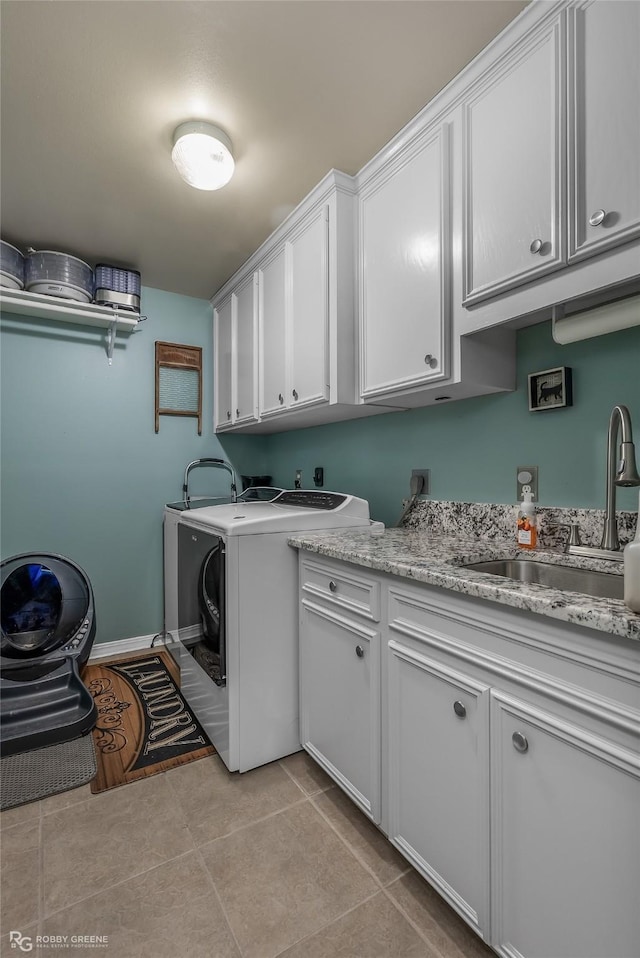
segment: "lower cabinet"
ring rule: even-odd
[[[390,641],[389,651],[389,839],[483,937],[488,925],[489,889],[489,782],[488,776],[489,688],[464,674],[446,667],[396,641]]]
[[[300,632],[300,714],[301,744],[374,822],[380,823],[380,680],[379,673],[380,651],[380,633],[376,628],[318,604],[303,600],[301,607]]]
[[[638,958],[640,951],[640,673],[636,644],[422,584],[404,584],[404,580],[331,559],[301,558],[300,646],[301,744],[385,833],[396,848],[502,958]]]
[[[493,928],[494,945],[501,955],[543,958],[633,958],[640,953],[640,914],[638,894],[640,883],[640,771],[638,755],[592,732],[510,696],[495,692],[491,702]]]

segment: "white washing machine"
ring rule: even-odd
[[[164,509],[163,526],[164,626],[166,630],[177,629],[178,613],[178,540],[177,535],[178,523],[182,514],[186,512],[191,514],[195,511],[223,504],[232,504],[234,500],[232,495],[215,497],[187,497],[179,501],[166,504]],[[270,501],[284,491],[280,487],[249,487],[237,497],[237,502],[258,500],[263,501]],[[212,461],[217,464],[223,460],[196,460],[196,463]]]
[[[282,491],[272,502],[253,501],[211,506],[170,517],[177,530],[178,574],[177,589],[168,582],[168,591],[177,597],[175,604],[167,603],[165,627],[174,639],[167,646],[180,666],[182,691],[229,770],[245,771],[300,750],[298,707],[298,594],[297,551],[286,543],[290,535],[298,531],[317,531],[370,526],[368,502],[350,495],[314,490]]]

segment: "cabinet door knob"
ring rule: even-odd
[[[330,580],[329,583],[329,590],[333,593],[337,592],[337,585],[334,580]]]
[[[230,419],[231,417],[231,411],[229,410],[227,410],[227,419]]]
[[[512,736],[512,741],[514,748],[518,751],[523,753],[528,750],[528,742],[526,737],[523,733],[519,732],[514,732]]]
[[[600,209],[591,214],[589,218],[589,223],[592,227],[596,227],[602,224],[605,218],[606,214],[604,210]]]
[[[295,401],[296,400],[298,399],[298,393],[295,388],[292,391],[292,395]]]
[[[543,247],[543,243],[541,239],[536,239],[530,243],[530,253],[535,254],[541,253]]]
[[[363,658],[364,656],[364,650],[362,646],[358,645],[357,645],[355,649],[357,657],[359,658]]]
[[[437,365],[437,359],[431,354],[426,354],[424,360],[425,364],[434,369]]]
[[[453,707],[455,714],[460,718],[466,718],[466,706],[460,701],[458,700],[454,702]]]
[[[238,417],[240,416],[240,412],[239,408],[236,408],[236,416]]]
[[[278,396],[279,402],[281,405],[284,401],[284,398],[282,393],[281,392]]]

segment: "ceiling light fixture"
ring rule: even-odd
[[[231,141],[221,129],[209,123],[198,121],[188,121],[178,126],[174,133],[173,141],[172,160],[181,177],[192,187],[202,190],[216,190],[226,185],[233,175],[235,163],[233,158]]]

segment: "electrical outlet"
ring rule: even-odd
[[[430,469],[413,469],[411,475],[412,480],[414,476],[421,476],[423,479],[423,487],[421,491],[420,495],[428,495],[430,491]]]
[[[295,472],[294,489],[302,489],[302,470],[298,468]]]
[[[538,466],[517,466],[517,482],[516,501],[521,502],[525,491],[527,486],[533,494],[533,502],[538,501]]]

